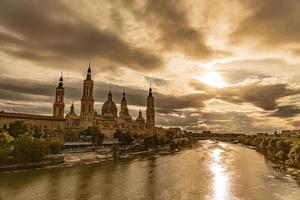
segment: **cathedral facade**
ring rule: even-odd
[[[12,113],[1,111],[0,114],[0,129],[5,129],[9,128],[9,124],[18,120],[26,121],[30,126],[44,130],[59,131],[69,129],[75,132],[79,133],[89,127],[97,126],[108,139],[113,139],[114,133],[118,130],[122,132],[127,132],[138,135],[153,134],[159,129],[155,127],[155,115],[154,98],[152,92],[152,88],[150,87],[147,99],[146,118],[145,120],[140,109],[138,116],[135,119],[130,115],[125,92],[123,94],[120,104],[120,111],[118,112],[117,106],[113,99],[113,95],[110,89],[107,95],[107,99],[102,106],[101,112],[97,112],[94,107],[94,97],[93,93],[94,87],[94,82],[92,79],[92,70],[89,64],[86,77],[83,83],[83,91],[81,101],[80,113],[76,115],[73,102],[69,111],[65,116],[65,104],[64,102],[65,92],[63,77],[61,76],[55,92],[55,100],[53,104],[53,116],[47,116],[16,113]]]
[[[139,135],[150,134],[155,132],[155,117],[154,98],[152,94],[152,89],[150,86],[148,97],[147,99],[146,120],[142,117],[142,111],[140,110],[138,115],[134,120],[128,110],[126,95],[124,91],[120,104],[120,110],[118,113],[117,105],[113,100],[113,96],[110,89],[107,95],[107,99],[102,106],[100,114],[94,108],[94,97],[93,95],[94,83],[92,79],[92,71],[89,65],[86,78],[83,82],[83,92],[81,100],[81,105],[80,114],[77,115],[74,110],[74,105],[72,104],[69,112],[65,117],[65,129],[71,129],[77,131],[85,130],[89,127],[94,126],[99,127],[102,133],[103,133],[110,139],[112,138],[114,133],[118,130],[122,132],[128,132]],[[64,108],[63,103],[55,101],[53,110],[59,110]],[[60,84],[63,86],[62,77],[58,86],[56,90],[56,95],[64,94],[61,90]],[[56,98],[57,99],[63,99],[63,96]],[[59,112],[55,115],[60,118]]]
[[[92,72],[89,65],[86,78],[83,83],[83,92],[81,100],[81,105],[80,114],[77,115],[74,110],[74,104],[71,105],[69,113],[66,114],[65,118],[65,129],[71,129],[77,131],[85,130],[89,127],[94,126],[98,127],[101,131],[107,138],[112,139],[114,133],[118,130],[122,132],[129,132],[133,134],[142,135],[148,134],[155,133],[155,117],[154,98],[152,94],[152,89],[150,86],[149,93],[147,98],[146,121],[142,115],[142,111],[140,110],[138,115],[134,120],[129,112],[125,91],[123,94],[120,104],[120,110],[118,113],[117,105],[113,100],[113,96],[110,89],[107,95],[107,99],[102,106],[101,113],[98,113],[94,108],[94,100],[93,93],[94,83],[92,79]],[[60,117],[60,110],[64,110],[64,106],[63,102],[56,101],[63,99],[64,91],[63,87],[60,86],[64,84],[63,83],[62,77],[58,86],[56,90],[56,96],[58,95],[60,97],[57,97],[53,107],[54,112],[54,116]]]

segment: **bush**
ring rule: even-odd
[[[37,162],[39,162],[43,160],[45,156],[49,153],[49,149],[46,143],[40,139],[34,138],[28,133],[25,133],[17,138],[14,143],[14,147],[13,154],[16,161],[24,163]]]
[[[58,138],[53,138],[48,141],[48,146],[50,150],[51,154],[59,154],[62,150],[62,143],[60,139]]]

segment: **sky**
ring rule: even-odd
[[[186,130],[198,132],[204,130],[226,133],[230,132],[251,134],[259,132],[272,132],[284,129],[300,129],[300,2],[296,0],[166,0],[98,0],[50,0],[0,0],[0,110],[27,113],[51,115],[55,91],[61,73],[63,73],[66,96],[66,114],[73,100],[78,115],[79,113],[82,87],[89,61],[92,65],[92,74],[94,82],[95,110],[100,113],[102,104],[107,98],[107,92],[111,86],[114,101],[119,105],[123,90],[125,90],[131,115],[135,118],[141,108],[145,117],[146,99],[150,83],[154,92],[156,111],[156,124],[163,127],[178,126]]]

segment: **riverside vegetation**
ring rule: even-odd
[[[51,137],[47,134],[42,132],[37,129],[33,130],[23,121],[17,121],[10,124],[10,128],[6,131],[0,132],[0,166],[3,165],[16,164],[35,163],[40,162],[44,160],[46,155],[51,154],[59,154],[62,149],[62,143],[60,139],[56,137]]]
[[[63,142],[59,137],[55,137],[55,134],[42,131],[35,127],[31,127],[23,121],[15,121],[17,122],[11,123],[8,130],[0,131],[0,166],[17,164],[40,163],[47,160],[47,156],[51,154],[61,154],[63,149]],[[163,146],[168,146],[172,150],[190,147],[196,142],[195,135],[191,133],[187,134],[177,134],[173,132],[167,132],[166,134],[155,136],[140,136],[128,133],[123,133],[118,130],[114,135],[114,137],[118,142],[117,146],[127,147],[134,146],[133,151],[144,151],[149,149],[154,150],[158,149]],[[81,132],[80,135],[87,138],[90,138],[91,143],[96,147],[101,145],[105,139],[105,135],[101,133],[99,128],[95,127],[89,127],[89,128]],[[78,141],[78,137],[70,130],[63,131],[65,141]],[[112,150],[114,153],[114,149],[119,149],[113,144]]]
[[[240,141],[242,144],[255,147],[257,151],[261,152],[263,154],[269,159],[275,162],[283,164],[292,167],[300,169],[300,136],[294,135],[284,135],[276,134],[272,135],[264,134],[259,135],[244,135],[240,137]]]

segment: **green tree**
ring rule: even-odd
[[[51,154],[59,154],[62,150],[62,143],[60,139],[58,138],[52,138],[48,140],[47,143],[50,150]]]
[[[147,149],[152,148],[155,146],[155,141],[153,137],[151,136],[147,136],[149,137],[145,137],[144,140],[144,144]]]
[[[18,136],[14,142],[14,147],[13,154],[16,161],[24,163],[35,162],[39,162],[43,160],[45,156],[49,153],[49,149],[47,143],[39,139],[33,137],[28,133],[26,133],[22,135]]]
[[[36,126],[33,132],[33,136],[37,138],[41,138],[44,137],[44,133],[43,130],[37,127]]]
[[[9,126],[8,133],[15,138],[28,132],[30,132],[30,128],[28,124],[23,121],[16,121],[12,123]]]
[[[133,136],[131,136],[133,135],[127,132],[125,133],[119,132],[118,131],[114,134],[114,138],[119,139],[117,140],[123,144],[127,145],[131,144],[134,140]]]
[[[268,155],[270,158],[275,159],[275,157],[277,150],[277,145],[278,139],[277,137],[273,137],[268,140],[268,144],[266,148],[267,150]]]
[[[292,141],[286,140],[281,138],[281,139],[278,140],[276,144],[277,153],[276,154],[276,159],[282,160],[283,161],[288,159],[288,153],[289,153],[292,146]],[[283,153],[278,154],[280,153],[278,152],[282,152]],[[278,156],[279,154],[280,156]]]
[[[0,162],[1,164],[5,164],[6,160],[7,162],[12,151],[12,144],[14,140],[14,138],[7,133],[6,132],[2,132],[1,134],[0,132]]]
[[[65,129],[64,132],[64,141],[71,142],[78,141],[79,138],[78,137],[72,129]]]
[[[293,167],[298,167],[299,169],[300,165],[300,143],[296,143],[291,149],[288,155],[289,159],[287,163],[290,165],[295,166]]]
[[[116,139],[119,139],[121,137],[122,133],[118,128],[114,134],[114,138]]]
[[[0,132],[0,147],[10,147],[12,144],[14,140],[15,139],[6,132],[2,132],[1,134]]]
[[[101,133],[100,129],[97,127],[90,127],[84,131],[83,134],[87,136],[91,136],[92,140],[92,143],[95,145],[101,145],[103,143],[105,136],[105,135]]]
[[[167,131],[166,134],[166,136],[169,141],[175,139],[175,135],[174,132],[170,131]]]

